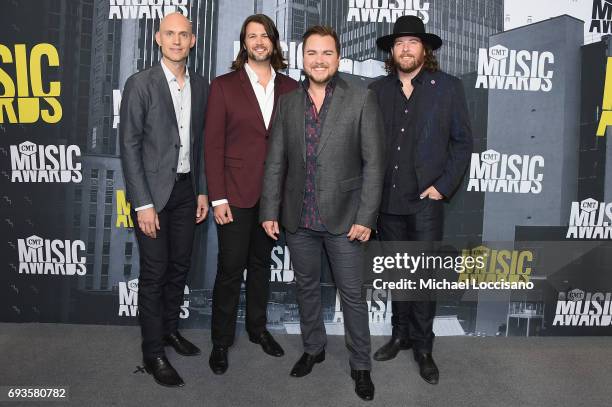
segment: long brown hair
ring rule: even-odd
[[[423,67],[426,71],[434,72],[439,70],[439,65],[436,57],[432,49],[428,44],[424,44],[425,52]],[[388,74],[396,73],[398,68],[396,63],[392,54],[390,54],[388,59],[385,62],[385,69]]]
[[[260,23],[264,28],[268,37],[273,45],[273,49],[270,62],[273,69],[276,71],[287,68],[287,64],[283,58],[282,48],[280,47],[279,33],[273,21],[267,16],[263,14],[255,14],[246,18],[242,26],[240,34],[240,50],[236,58],[232,63],[231,68],[233,70],[238,70],[243,68],[245,63],[248,62],[248,55],[245,44],[246,34],[246,28],[250,22]]]

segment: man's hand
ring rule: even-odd
[[[279,226],[278,221],[263,221],[262,226],[268,236],[269,236],[274,240],[278,240],[278,236],[280,232],[279,230]]]
[[[370,235],[371,233],[371,229],[367,227],[361,225],[355,224],[353,224],[347,235],[347,236],[351,242],[352,241],[356,239],[363,242],[369,240]]]
[[[430,187],[426,189],[422,194],[421,192],[420,198],[423,199],[428,198],[434,200],[439,200],[444,199],[444,196],[438,192],[434,186],[430,186]]]
[[[227,224],[234,221],[233,219],[230,207],[228,203],[225,203],[218,205],[213,208],[214,213],[214,217],[217,224],[222,225]]]
[[[153,207],[137,211],[138,225],[142,232],[147,236],[154,239],[156,238],[156,231],[160,230],[158,214]]]
[[[208,196],[206,195],[198,195],[197,200],[196,223],[198,224],[205,220],[207,216],[209,208],[208,205]]]

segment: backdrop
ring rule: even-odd
[[[446,208],[445,237],[489,253],[487,267],[469,272],[480,281],[533,281],[533,291],[484,291],[468,297],[439,301],[434,328],[437,335],[611,335],[610,273],[612,227],[612,151],[606,126],[612,123],[612,67],[609,34],[612,30],[612,5],[604,0],[525,1],[521,0],[221,0],[15,0],[2,2],[0,21],[0,221],[1,227],[0,321],[137,324],[139,258],[119,159],[118,126],[122,90],[127,77],[156,63],[161,56],[153,38],[163,14],[177,10],[190,17],[197,40],[188,64],[209,81],[227,72],[239,46],[237,42],[242,21],[252,13],[266,13],[277,23],[289,67],[286,73],[299,80],[302,66],[301,34],[313,24],[332,25],[342,41],[341,75],[359,87],[384,74],[383,63],[386,55],[376,49],[375,39],[391,32],[396,17],[409,14],[422,17],[427,30],[441,36],[445,45],[436,53],[442,69],[462,79],[468,101],[475,142],[471,163],[461,187]],[[185,327],[209,328],[217,252],[216,226],[210,219],[197,229],[193,262],[181,315]],[[272,250],[271,291],[268,313],[270,328],[281,332],[300,333],[290,253],[282,241]],[[343,334],[342,315],[325,255],[321,259],[325,322],[329,333]],[[387,291],[366,287],[373,335],[390,334],[390,296]],[[239,309],[239,327],[244,328],[244,306]],[[492,247],[504,241],[504,255]],[[548,256],[533,254],[545,246]]]

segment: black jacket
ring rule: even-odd
[[[423,71],[422,93],[416,106],[416,142],[414,162],[419,190],[423,191],[432,185],[446,197],[450,197],[460,182],[470,159],[473,148],[473,143],[470,122],[462,83],[458,78],[439,71],[435,72]],[[383,115],[386,137],[392,137],[394,106],[397,76],[392,74],[370,84],[369,88],[375,92]]]

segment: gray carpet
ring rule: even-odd
[[[167,355],[187,383],[182,389],[168,389],[155,384],[151,376],[137,371],[139,361],[139,328],[132,327],[44,324],[17,324],[1,323],[0,328],[0,386],[43,387],[68,385],[70,394],[68,402],[10,402],[5,405],[138,406],[380,406],[573,406],[611,406],[612,364],[612,339],[603,337],[561,338],[499,338],[445,337],[437,338],[434,355],[441,372],[440,385],[430,386],[420,378],[410,352],[402,352],[394,361],[374,363],[372,374],[376,389],[374,402],[363,402],[353,393],[353,383],[349,376],[348,357],[342,337],[329,337],[326,361],[316,366],[309,376],[297,380],[287,374],[301,353],[300,338],[296,336],[276,336],[287,353],[284,358],[274,358],[266,355],[243,335],[229,353],[230,368],[224,376],[216,376],[208,369],[209,332],[204,330],[184,330],[184,335],[203,348],[203,355],[195,357],[182,357],[169,350]],[[373,343],[374,350],[383,343],[385,338],[375,337]]]

